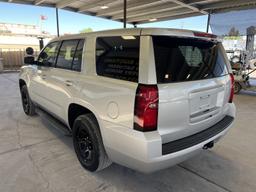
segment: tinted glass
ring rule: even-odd
[[[139,55],[139,37],[130,36],[124,37],[116,36],[118,37],[105,37],[97,38],[96,55],[96,64],[97,74],[103,76],[118,79],[130,81],[134,82],[138,82]]]
[[[177,38],[165,36],[154,36],[153,38],[155,59],[158,83],[165,83],[198,80],[219,77],[227,74],[227,70],[225,61],[220,48],[221,44],[210,41],[196,39],[190,38]]]
[[[60,42],[55,42],[48,44],[40,54],[38,58],[38,63],[41,65],[52,67],[56,66],[55,65],[56,58],[59,47]]]
[[[73,62],[72,69],[72,70],[77,71],[81,71],[82,54],[83,52],[84,40],[80,40],[78,46],[77,45],[77,50],[76,50]]]
[[[76,48],[79,40],[66,40],[68,41],[63,41],[63,42],[60,49],[56,65],[56,67],[66,69],[71,69],[73,60],[75,53]]]

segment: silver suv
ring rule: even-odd
[[[29,56],[25,57],[26,65],[21,68],[19,81],[24,111],[27,115],[42,114],[47,114],[49,119],[53,119],[72,133],[75,151],[82,166],[86,169],[92,171],[100,170],[108,166],[112,161],[130,168],[144,172],[150,172],[166,168],[185,160],[204,149],[210,148],[231,128],[235,115],[235,106],[232,101],[234,79],[231,73],[231,68],[221,43],[211,34],[184,30],[164,29],[121,29],[84,34],[67,36],[53,39],[42,51],[36,60],[32,55],[34,50],[28,49]]]

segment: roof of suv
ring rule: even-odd
[[[164,28],[128,28],[126,29],[120,29],[106,30],[102,31],[92,32],[81,34],[70,35],[66,35],[59,37],[55,38],[54,40],[70,39],[87,37],[90,36],[104,36],[123,35],[121,36],[130,35],[169,35],[178,36],[195,37],[194,32],[196,31],[180,29]]]

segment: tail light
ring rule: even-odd
[[[212,38],[214,39],[218,37],[217,36],[213,34],[201,32],[194,32],[194,36],[199,37]]]
[[[230,92],[229,103],[232,103],[233,102],[234,92],[234,83],[235,83],[233,74],[230,74],[230,80],[231,84],[230,89],[231,89]]]
[[[158,102],[159,98],[158,93],[158,89],[156,85],[142,85],[140,84],[137,89],[136,94],[135,102],[134,117],[134,129],[137,130],[145,132],[149,131],[153,131],[157,129],[158,109]]]

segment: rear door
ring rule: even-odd
[[[221,43],[197,38],[182,38],[166,36],[153,36],[154,51],[157,79],[159,91],[159,103],[158,126],[158,130],[162,137],[163,143],[165,143],[185,137],[196,133],[208,128],[224,118],[230,93],[230,78],[226,61],[224,55]]]

